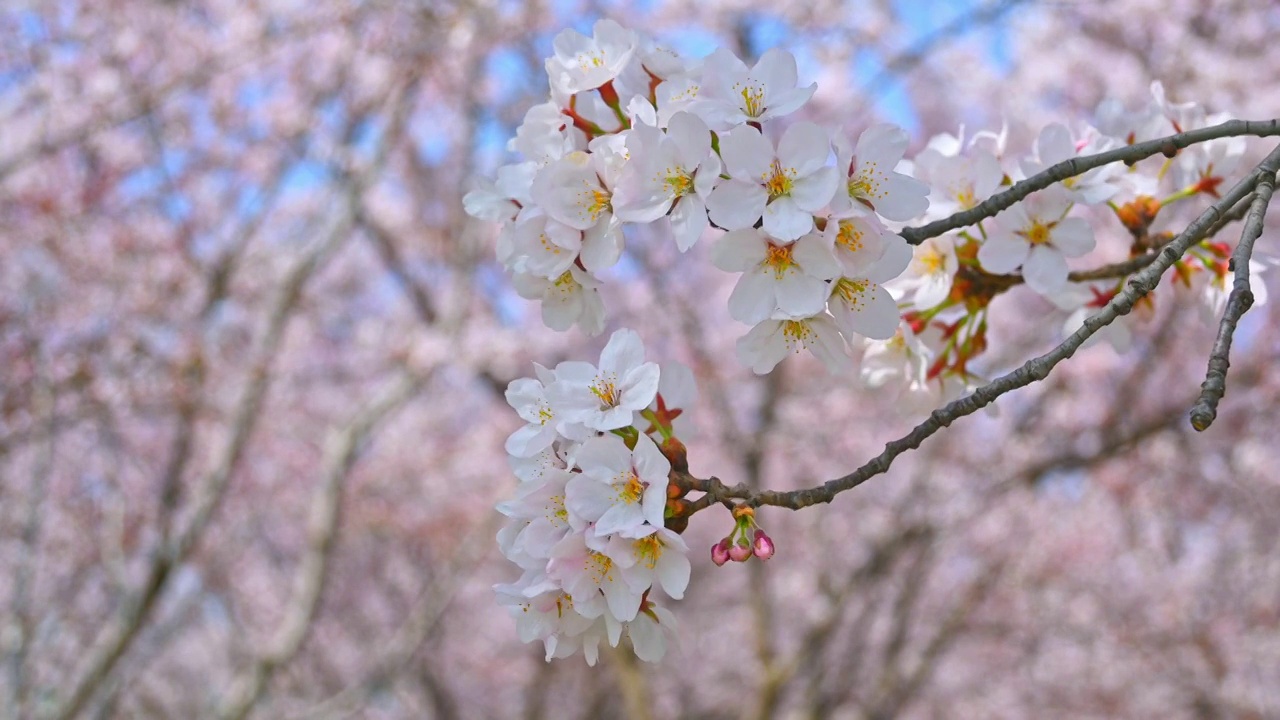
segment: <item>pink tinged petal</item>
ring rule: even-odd
[[[606,580],[602,585],[609,611],[614,618],[623,622],[629,622],[635,619],[641,602],[641,594],[631,591],[625,582],[618,578],[611,582]]]
[[[859,167],[866,167],[874,163],[878,172],[889,173],[902,159],[910,140],[904,129],[890,123],[879,123],[869,127],[861,133],[857,142],[856,155]],[[847,167],[841,169],[847,171]]]
[[[1048,295],[1061,291],[1067,282],[1068,270],[1066,261],[1061,252],[1049,246],[1037,246],[1032,249],[1023,266],[1023,276],[1028,286],[1041,295]]]
[[[813,230],[813,219],[812,214],[801,209],[791,197],[784,196],[775,199],[765,207],[763,215],[763,230],[781,241],[792,241]]]
[[[671,115],[668,126],[668,136],[677,148],[675,159],[684,167],[690,169],[695,167],[711,154],[710,130],[702,119],[691,113],[682,111]]]
[[[886,340],[893,337],[898,327],[900,320],[899,310],[891,295],[882,286],[870,284],[858,295],[856,305],[841,300],[832,302],[832,310],[841,328],[874,340]]]
[[[811,233],[800,238],[792,247],[792,258],[801,268],[806,275],[823,280],[827,280],[837,277],[841,271],[841,267],[832,250],[830,242],[820,234]]]
[[[622,374],[644,363],[644,350],[643,343],[638,333],[629,329],[620,329],[612,334],[608,342],[601,353],[599,368],[602,373]]]
[[[797,206],[811,213],[821,209],[831,201],[839,185],[839,175],[834,167],[820,167],[810,174],[798,177],[794,182],[790,195],[794,200]]]
[[[1046,167],[1076,156],[1075,143],[1070,130],[1064,125],[1060,123],[1051,123],[1042,130],[1036,142],[1037,153],[1040,163]]]
[[[620,437],[610,435],[590,438],[582,444],[575,459],[582,473],[604,483],[611,483],[618,475],[630,472],[632,467],[631,452]]]
[[[700,238],[709,225],[705,207],[701,200],[695,195],[689,195],[681,198],[676,204],[670,216],[670,221],[673,235],[679,252],[687,252]]]
[[[620,504],[614,503],[600,516],[595,525],[595,532],[599,535],[607,535],[630,530],[644,523],[645,517],[642,504]]]
[[[904,239],[897,235],[891,234],[885,237],[887,241],[883,256],[867,269],[865,274],[866,278],[876,283],[883,283],[898,277],[904,272],[909,265],[913,255],[911,247]],[[949,289],[950,275],[947,280]]]
[[[984,151],[976,151],[971,161],[973,165],[972,173],[975,199],[979,201],[983,201],[996,191],[1002,180],[1004,174],[997,159],[991,153]]]
[[[776,300],[776,282],[771,271],[761,269],[746,273],[738,281],[728,300],[728,307],[731,317],[741,322],[749,324],[759,323],[767,318],[777,309]]]
[[[1095,238],[1090,224],[1082,218],[1072,217],[1061,221],[1052,229],[1052,244],[1066,257],[1080,257],[1093,250],[1095,246]]]
[[[658,580],[664,592],[673,599],[678,600],[682,599],[691,575],[691,564],[687,556],[668,547],[656,567]]]
[[[743,365],[750,367],[755,374],[765,374],[771,371],[787,354],[789,350],[785,339],[782,334],[782,322],[774,320],[767,320],[757,325],[736,343],[736,353],[739,360]]]
[[[762,186],[738,180],[730,180],[719,183],[707,198],[706,204],[710,220],[718,226],[727,230],[734,230],[750,228],[760,219],[768,200],[768,193]]]
[[[542,302],[541,313],[544,324],[551,329],[562,332],[568,330],[579,319],[583,312],[583,301],[580,289],[576,291],[560,291],[553,288],[544,295]]]
[[[831,320],[824,317],[817,317],[808,322],[814,338],[806,344],[808,348],[827,368],[833,374],[838,374],[848,369],[851,365],[851,360],[845,350],[846,346],[844,340]]]
[[[635,471],[642,481],[650,483],[650,487],[661,486],[662,492],[665,497],[665,488],[671,468],[670,463],[652,439],[645,435],[641,435],[633,452],[632,460]]]
[[[1027,215],[1032,218],[1046,223],[1056,221],[1063,216],[1070,206],[1070,199],[1064,188],[1060,186],[1051,186],[1051,187],[1031,195],[1023,201]]]
[[[982,268],[988,272],[996,274],[1003,274],[1010,273],[1024,263],[1030,251],[1030,246],[1027,241],[1013,235],[993,234],[980,246],[977,256]]]
[[[720,154],[729,175],[735,179],[754,182],[760,177],[768,174],[774,157],[774,147],[758,130],[746,125],[741,125],[728,132],[721,134],[719,144]]]
[[[792,318],[807,317],[818,313],[825,307],[828,290],[827,282],[798,272],[789,272],[776,282],[777,309]]]
[[[505,444],[506,452],[518,458],[530,458],[551,446],[555,439],[556,435],[554,422],[543,425],[529,424],[515,431],[507,440]]]
[[[816,90],[816,82],[807,86],[777,92],[767,89],[766,94],[766,111],[763,117],[772,118],[777,118],[791,113],[803,106],[813,95]]]
[[[621,379],[619,409],[631,411],[643,410],[655,399],[660,379],[660,369],[656,362],[648,362],[630,370]]]
[[[767,256],[768,244],[764,237],[756,229],[744,229],[727,233],[714,243],[711,253],[713,265],[724,272],[744,272],[763,263]]]
[[[884,195],[874,200],[875,210],[881,216],[891,221],[904,222],[910,220],[924,213],[929,207],[929,187],[924,183],[896,172],[891,172],[882,182],[881,191]]]
[[[590,522],[598,522],[616,503],[616,493],[611,486],[584,474],[575,474],[565,487],[565,507],[572,513]]]
[[[776,48],[771,48],[763,54],[751,69],[750,74],[768,88],[775,89],[790,89],[795,87],[798,79],[797,66],[794,56],[787,51]]]
[[[620,259],[623,245],[623,237],[620,225],[613,221],[612,217],[607,214],[601,218],[601,222],[586,231],[583,235],[583,241],[580,256],[583,266],[590,272],[598,272],[611,267]]]
[[[830,154],[830,141],[826,131],[816,124],[808,121],[798,122],[787,129],[778,143],[777,158],[783,167],[794,168],[797,177],[807,176],[825,165]]]
[[[721,180],[719,176],[722,168],[719,157],[713,154],[706,156],[699,166],[694,178],[694,190],[698,197],[705,200]]]

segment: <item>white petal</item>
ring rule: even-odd
[[[711,253],[713,265],[724,272],[744,272],[761,264],[766,258],[768,245],[763,236],[756,229],[744,229],[727,233],[714,243]]]
[[[601,354],[599,368],[601,372],[622,375],[644,363],[644,350],[642,341],[638,333],[629,329],[620,329],[612,334]]]
[[[1070,217],[1059,222],[1052,230],[1052,243],[1066,257],[1080,257],[1093,250],[1095,246],[1095,239],[1091,226],[1084,218]]]
[[[765,207],[763,217],[763,228],[765,232],[783,241],[792,241],[811,231],[813,227],[813,218],[811,213],[800,209],[791,197],[784,196],[776,198]]]
[[[776,282],[776,291],[777,309],[791,317],[808,317],[821,311],[825,305],[828,289],[827,282],[798,272],[788,272]]]
[[[834,167],[827,166],[818,168],[811,174],[799,177],[794,183],[790,194],[799,207],[810,212],[815,212],[829,203],[839,187],[839,175]]]
[[[1030,249],[1029,243],[1017,236],[993,233],[980,247],[977,256],[982,267],[988,272],[996,274],[1003,274],[1011,272],[1021,265],[1026,259]]]
[[[746,125],[741,125],[728,132],[721,134],[719,142],[720,155],[730,176],[738,180],[753,181],[768,173],[774,156],[774,149],[770,141],[754,128]]]
[[[760,219],[768,200],[768,193],[762,186],[738,180],[730,180],[719,183],[707,198],[706,204],[710,220],[718,226],[727,230],[735,230],[749,228]]]
[[[1023,266],[1023,276],[1028,286],[1041,295],[1049,295],[1060,291],[1067,281],[1068,271],[1066,261],[1061,252],[1049,246],[1040,245],[1032,248]]]
[[[778,143],[777,158],[782,166],[793,169],[798,177],[808,176],[824,166],[830,154],[830,141],[826,131],[816,124],[808,121],[802,121],[796,123],[787,129]],[[830,198],[822,200],[823,205]]]
[[[776,308],[776,283],[770,271],[762,269],[748,272],[741,277],[732,292],[728,301],[730,316],[741,322],[749,324],[757,323],[769,317]]]

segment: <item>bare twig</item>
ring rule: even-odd
[[[1190,412],[1190,423],[1196,431],[1205,431],[1216,418],[1217,406],[1225,392],[1231,344],[1239,320],[1252,306],[1255,298],[1250,286],[1249,264],[1255,242],[1261,234],[1268,206],[1272,196],[1276,177],[1274,172],[1258,177],[1255,193],[1242,234],[1231,260],[1234,276],[1233,287],[1221,320],[1218,333],[1209,358],[1207,371],[1198,401]]]
[[[1092,155],[1078,157],[1055,164],[999,193],[970,209],[922,226],[904,228],[899,234],[911,244],[917,245],[926,239],[939,236],[947,232],[965,227],[994,216],[1035,192],[1095,168],[1118,162],[1133,163],[1158,154],[1173,155],[1180,149],[1212,139],[1246,135],[1262,137],[1280,135],[1280,118],[1263,121],[1233,120],[1220,124],[1139,143]],[[1220,217],[1226,208],[1222,208],[1215,217]]]
[[[308,528],[308,548],[297,570],[292,597],[279,628],[269,645],[233,682],[219,716],[229,720],[239,720],[247,715],[258,701],[275,672],[293,658],[308,635],[328,574],[329,563],[338,527],[339,506],[345,481],[355,463],[361,444],[377,423],[411,399],[421,387],[425,377],[407,374],[397,379],[356,415],[342,431],[331,436],[326,448],[323,477],[313,493]]]
[[[1094,334],[1131,310],[1136,302],[1156,287],[1162,274],[1193,245],[1201,240],[1219,218],[1254,189],[1261,177],[1272,178],[1280,166],[1280,146],[1276,147],[1256,168],[1204,212],[1160,252],[1156,260],[1131,278],[1124,289],[1072,334],[1050,352],[1028,361],[1019,368],[936,410],[906,436],[888,443],[882,453],[850,474],[815,487],[786,492],[772,491],[754,491],[743,483],[729,488],[716,478],[702,479],[684,476],[679,479],[693,488],[708,493],[695,504],[698,508],[714,503],[738,499],[750,506],[769,505],[797,509],[831,501],[835,496],[887,471],[895,458],[914,448],[943,427],[992,403],[1001,395],[1045,378],[1057,364],[1070,357]]]

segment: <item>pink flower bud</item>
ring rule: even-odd
[[[722,566],[730,560],[730,547],[729,538],[726,537],[712,547],[711,551],[712,561],[718,566]]]
[[[753,551],[755,556],[763,560],[769,559],[775,553],[775,547],[770,537],[761,529],[756,529],[754,536]]]
[[[729,558],[736,562],[744,562],[752,556],[752,548],[744,539],[737,544],[733,545],[729,550]]]

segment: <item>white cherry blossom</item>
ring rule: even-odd
[[[647,525],[634,532],[623,532],[611,537],[605,551],[622,569],[623,577],[632,587],[643,591],[654,585],[660,586],[665,594],[674,599],[682,599],[692,571],[688,555],[688,546],[680,536],[671,530],[655,525]]]
[[[712,152],[710,131],[702,120],[692,113],[680,112],[672,116],[666,134],[651,125],[637,125],[627,136],[627,148],[632,158],[623,170],[613,197],[617,217],[624,222],[649,223],[669,213],[674,238],[680,251],[687,251],[709,226],[704,202],[719,180],[721,165],[718,157]]]
[[[571,266],[569,270],[553,280],[526,273],[514,273],[513,285],[519,295],[527,299],[542,301],[541,313],[544,323],[553,330],[566,331],[576,323],[589,336],[599,335],[604,330],[604,308],[598,292],[599,281],[577,266]]]
[[[507,402],[527,424],[513,433],[505,443],[506,452],[516,457],[526,458],[534,456],[551,447],[557,436],[557,426],[554,413],[546,394],[546,386],[554,382],[554,374],[540,364],[534,363],[537,378],[520,378],[512,381],[504,393]]]
[[[825,304],[827,289],[826,281],[839,275],[840,267],[832,254],[829,238],[817,233],[806,235],[793,243],[783,243],[757,229],[745,229],[728,233],[718,241],[713,249],[712,259],[717,268],[725,271],[743,273],[730,296],[728,303],[730,315],[743,323],[756,324],[780,311],[788,316],[808,316],[820,312]]]
[[[592,430],[606,431],[629,426],[634,412],[645,408],[655,399],[660,379],[659,366],[654,362],[644,362],[644,349],[638,334],[631,330],[623,329],[613,333],[601,354],[599,367],[583,361],[564,361],[555,368],[556,381],[548,390],[551,401],[565,421],[582,423]]]
[[[774,48],[765,52],[753,67],[749,68],[732,52],[724,48],[719,48],[703,60],[703,70],[699,101],[691,108],[705,119],[710,128],[718,132],[749,122],[759,123],[792,113],[808,101],[816,89],[816,83],[797,88],[798,77],[795,59],[789,52]]]
[[[985,270],[998,274],[1009,273],[1021,267],[1026,284],[1040,294],[1048,295],[1058,291],[1066,284],[1068,273],[1066,258],[1082,256],[1093,249],[1095,243],[1091,226],[1082,218],[1064,216],[1072,204],[1062,188],[1052,187],[1028,197],[994,218],[987,238],[979,248],[978,259]]]
[[[676,637],[677,629],[676,618],[671,612],[662,607],[650,602],[637,616],[634,620],[625,626],[626,633],[638,658],[647,662],[658,662],[664,658],[668,639]]]
[[[572,94],[597,88],[609,82],[620,73],[631,60],[636,51],[640,39],[636,32],[625,29],[613,20],[601,19],[594,24],[592,37],[587,37],[572,29],[566,29],[557,34],[553,41],[555,55],[546,61],[545,68],[553,88],[562,93]]]
[[[911,299],[915,306],[921,309],[929,309],[947,300],[958,266],[958,259],[955,252],[955,236],[944,236],[925,240],[913,249],[911,259],[904,274],[895,279],[890,285],[891,291],[903,294]]]
[[[571,596],[575,611],[588,618],[596,618],[606,613],[622,623],[634,619],[639,609],[643,592],[636,592],[622,578],[621,568],[607,555],[588,547],[588,533],[569,533],[552,551],[546,572],[552,579],[561,583],[565,591]]]
[[[795,240],[813,229],[813,213],[823,208],[831,199],[839,182],[836,169],[826,164],[830,151],[830,144],[826,131],[812,122],[799,122],[787,129],[778,142],[776,150],[770,140],[753,127],[742,125],[720,136],[720,153],[731,179],[720,183],[708,197],[707,206],[711,220],[721,227],[730,230],[750,228],[763,216],[763,229],[771,235],[784,241]]]
[[[831,203],[832,213],[843,216],[864,207],[891,221],[908,221],[924,213],[928,208],[929,187],[920,181],[895,171],[896,166],[903,158],[909,139],[905,131],[893,124],[876,124],[864,130],[854,147],[843,134],[837,133],[833,142],[837,157],[836,166],[843,175],[844,182],[840,184]]]
[[[618,533],[636,533],[646,524],[657,527],[663,524],[670,464],[649,436],[641,434],[633,452],[619,437],[609,435],[593,438],[584,443],[577,457],[581,472],[573,477],[566,489],[566,504],[572,513],[594,524],[595,535],[602,536]]]
[[[620,221],[614,216],[612,204],[612,184],[622,164],[616,157],[616,150],[598,140],[592,143],[592,152],[572,152],[547,166],[537,174],[532,194],[535,202],[553,219],[583,232],[580,254],[583,267],[590,272],[595,273],[612,266],[621,255],[623,240]]]
[[[823,362],[831,373],[840,373],[849,366],[849,359],[845,351],[845,344],[832,318],[824,314],[811,317],[788,319],[769,319],[757,325],[736,343],[738,359],[756,374],[767,374],[790,352],[798,352],[806,348]]]
[[[1024,173],[1029,177],[1053,165],[1073,158],[1080,154],[1093,154],[1111,149],[1115,146],[1112,140],[1103,136],[1095,136],[1086,143],[1077,143],[1068,127],[1060,123],[1052,123],[1044,127],[1036,140],[1036,157],[1023,159],[1021,166]],[[1078,176],[1069,178],[1061,183],[1070,201],[1090,205],[1104,202],[1118,193],[1119,187],[1110,181],[1119,173],[1119,166],[1112,164],[1090,170]]]
[[[571,531],[581,531],[587,523],[584,519],[571,513],[566,502],[566,486],[573,477],[580,477],[563,470],[546,472],[540,481],[523,484],[519,489],[516,497],[498,504],[497,509],[506,516],[529,522],[511,542],[511,550],[545,561],[556,544]]]

